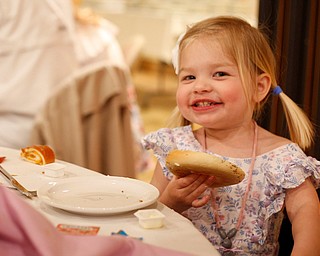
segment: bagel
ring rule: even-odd
[[[20,156],[25,160],[32,163],[40,165],[43,165],[55,162],[55,154],[54,150],[50,147],[46,145],[34,145],[32,146],[26,147],[21,149]]]
[[[206,153],[187,150],[172,150],[166,158],[166,165],[173,174],[178,177],[183,177],[192,173],[207,175],[215,177],[215,181],[212,187],[219,187],[233,185],[238,183],[242,181],[245,176],[245,172],[240,168],[234,164],[230,162],[216,156]]]

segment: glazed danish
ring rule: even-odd
[[[26,147],[21,149],[20,156],[25,160],[32,163],[40,165],[43,165],[55,162],[55,154],[54,150],[50,147],[46,145],[34,145],[32,146]]]

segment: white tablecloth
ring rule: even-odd
[[[209,255],[213,256],[219,254],[211,244],[193,225],[190,221],[162,204],[157,202],[146,208],[155,208],[162,212],[165,216],[164,226],[156,229],[145,229],[140,226],[137,219],[133,214],[135,211],[113,215],[93,216],[82,215],[69,212],[49,206],[43,202],[38,198],[29,199],[25,198],[25,200],[52,222],[55,226],[59,224],[64,224],[86,226],[96,226],[100,227],[98,235],[108,236],[113,232],[117,232],[123,229],[129,236],[136,237],[142,237],[144,242],[150,244],[195,255]],[[64,179],[77,176],[94,176],[103,175],[84,168],[64,162],[61,162],[66,166],[65,175],[61,178],[51,178],[44,175],[42,166],[40,166],[26,162],[19,157],[19,151],[0,147],[0,156],[6,156],[5,160],[1,165],[10,173],[14,175],[17,180],[29,190],[36,190],[47,182],[54,180]],[[8,184],[4,178],[0,174],[0,183]]]

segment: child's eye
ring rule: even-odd
[[[188,76],[183,77],[183,80],[194,80],[195,78],[196,77],[192,75],[188,75]]]
[[[227,75],[227,73],[223,72],[216,72],[216,74],[215,72],[213,76],[216,77],[222,77]]]

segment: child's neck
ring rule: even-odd
[[[220,155],[225,156],[237,158],[244,158],[251,157],[252,151],[252,143],[254,136],[254,123],[252,123],[246,127],[241,127],[237,129],[223,130],[217,130],[205,128],[204,127],[203,132],[202,139],[200,140],[203,147],[210,151]]]

